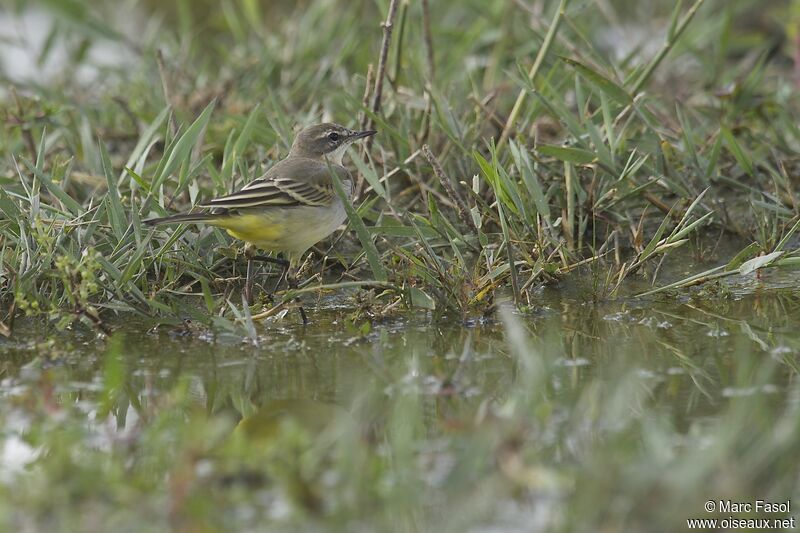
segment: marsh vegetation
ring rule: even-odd
[[[49,0],[14,3],[0,12],[0,412],[0,523],[19,530],[236,530],[337,528],[351,530],[677,530],[690,518],[707,518],[704,501],[796,500],[800,433],[797,374],[800,345],[800,180],[798,108],[800,14],[796,2],[736,0],[657,2],[546,0],[223,2],[92,2]],[[345,159],[358,183],[346,226],[315,247],[303,265],[300,287],[272,291],[279,270],[259,265],[257,301],[248,306],[242,296],[247,260],[240,245],[218,229],[190,225],[152,229],[141,220],[182,211],[251,181],[285,155],[298,127],[323,121],[379,130],[379,135]],[[298,296],[312,315],[304,328],[292,309]]]

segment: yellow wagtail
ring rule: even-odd
[[[374,135],[376,131],[354,131],[333,123],[323,123],[306,128],[298,134],[287,157],[274,165],[262,176],[246,185],[238,191],[199,205],[204,211],[176,215],[143,221],[150,225],[190,222],[199,222],[223,228],[232,236],[260,249],[284,253],[289,262],[267,257],[256,258],[282,265],[290,288],[296,287],[296,271],[303,254],[312,246],[335,231],[346,219],[344,204],[335,191],[332,179],[332,172],[338,176],[348,199],[352,195],[353,185],[350,173],[342,165],[342,158],[347,147],[354,141]],[[250,265],[249,261],[246,295],[249,300]],[[303,322],[308,323],[304,309],[300,307]]]

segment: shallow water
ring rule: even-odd
[[[468,369],[461,374],[477,394],[492,394],[497,379],[514,370],[503,322],[496,318],[465,323],[445,317],[433,318],[430,313],[409,312],[375,322],[365,336],[347,321],[348,309],[341,307],[339,297],[319,301],[309,326],[302,326],[294,313],[261,326],[256,344],[224,331],[215,333],[199,326],[150,328],[150,322],[131,320],[112,322],[114,336],[123,347],[122,354],[135,386],[169,389],[181,377],[190,376],[207,388],[237,386],[252,387],[261,400],[293,397],[345,402],[354,383],[381,378],[379,366],[400,361],[408,365],[412,376],[430,379],[429,388],[435,388],[437,379],[450,374],[467,351]],[[574,387],[609,364],[636,369],[644,379],[669,380],[690,392],[696,390],[695,377],[708,380],[708,402],[726,393],[726,377],[718,362],[737,347],[744,346],[753,357],[767,356],[788,365],[800,349],[800,276],[792,272],[773,272],[724,282],[716,298],[696,290],[678,298],[669,296],[598,303],[580,300],[559,286],[542,290],[538,310],[514,314],[556,358]],[[65,380],[63,391],[81,391],[91,395],[101,380],[108,342],[82,326],[67,332],[23,319],[16,322],[12,339],[0,339],[2,355],[0,394],[13,394],[31,378],[25,371],[32,364]],[[680,403],[687,400],[678,396],[669,401]]]
[[[677,437],[713,421],[737,398],[759,398],[776,417],[789,401],[800,352],[800,275],[796,271],[776,270],[664,295],[592,303],[592,273],[569,276],[557,286],[542,288],[535,311],[466,322],[425,312],[407,312],[372,323],[368,331],[348,324],[347,299],[342,294],[320,300],[313,310],[313,323],[305,328],[294,315],[259,325],[257,344],[233,334],[192,326],[151,328],[150,321],[118,320],[112,339],[102,339],[88,329],[60,332],[42,323],[17,320],[12,339],[0,339],[0,417],[5,423],[0,435],[0,486],[18,484],[52,447],[46,439],[31,438],[47,419],[82,428],[78,447],[119,452],[119,443],[140,438],[168,408],[177,390],[185,389],[190,410],[181,421],[222,419],[274,436],[282,420],[294,419],[317,435],[339,414],[357,420],[368,439],[377,439],[392,426],[393,415],[412,397],[419,408],[415,437],[421,458],[428,457],[433,485],[448,477],[459,460],[457,452],[431,452],[429,447],[451,446],[451,439],[480,438],[487,411],[511,418],[521,394],[539,394],[537,387],[547,390],[547,423],[537,431],[538,445],[563,450],[543,461],[559,464],[561,454],[581,454],[583,435],[617,431],[632,416],[650,420],[665,416]],[[508,530],[533,521],[544,531],[553,524],[552,510],[542,516],[536,500],[525,504],[499,496],[493,511]],[[659,283],[682,277],[684,269],[697,272],[700,265],[685,260],[667,268]],[[624,289],[631,294],[648,287],[635,282]]]

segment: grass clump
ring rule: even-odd
[[[360,193],[352,221],[365,254],[349,231],[319,246],[308,265],[309,287],[323,279],[390,282],[385,297],[466,317],[491,312],[496,290],[509,287],[518,306],[534,306],[536,288],[570,272],[586,269],[596,278],[594,300],[617,296],[633,274],[655,285],[658,261],[702,234],[738,238],[747,257],[785,252],[758,267],[791,265],[798,260],[788,238],[798,217],[797,188],[791,177],[799,149],[795,105],[786,49],[757,26],[748,45],[736,38],[756,3],[743,0],[723,3],[699,0],[668,12],[642,7],[648,18],[623,21],[624,1],[612,7],[567,2],[466,4],[457,8],[400,3],[363,10],[324,1],[300,10],[278,5],[280,25],[256,2],[230,2],[225,9],[180,7],[162,12],[142,4],[143,33],[131,37],[115,27],[110,4],[93,6],[55,1],[42,5],[66,17],[53,23],[40,59],[45,63],[60,45],[79,40],[85,52],[71,57],[70,69],[92,66],[92,51],[113,45],[122,49],[114,64],[95,69],[91,84],[43,71],[40,79],[16,80],[4,99],[2,220],[3,266],[0,296],[5,308],[50,309],[51,304],[76,310],[64,295],[73,289],[58,273],[57,257],[77,263],[88,247],[99,253],[98,288],[80,308],[177,318],[201,293],[210,308],[220,309],[241,284],[242,263],[232,243],[218,231],[191,227],[151,233],[140,225],[143,218],[189,208],[203,198],[226,192],[258,176],[265,165],[284,155],[296,126],[326,119],[374,125],[382,132],[370,149],[354,158]],[[651,51],[608,40],[613,29],[636,29],[662,32],[664,40]],[[757,21],[769,27],[784,8],[776,3]],[[395,30],[380,37],[377,21],[384,16]],[[341,17],[335,25],[325,19],[334,8]]]

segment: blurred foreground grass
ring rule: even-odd
[[[800,301],[795,294],[763,293],[754,315],[755,298],[636,307],[607,304],[590,308],[564,300],[560,308],[525,324],[508,307],[501,310],[498,323],[467,328],[408,317],[381,324],[366,334],[341,328],[345,311],[321,311],[318,335],[295,328],[276,328],[262,346],[243,346],[232,337],[211,342],[175,333],[141,336],[135,323],[101,344],[90,333],[51,334],[49,341],[5,345],[0,391],[0,522],[6,530],[49,531],[291,531],[311,529],[385,531],[682,531],[688,518],[724,518],[730,514],[704,512],[706,500],[775,501],[798,500],[796,452],[800,443],[796,366]],[[37,338],[42,329],[25,322],[21,333]],[[738,518],[767,515],[737,513]]]

